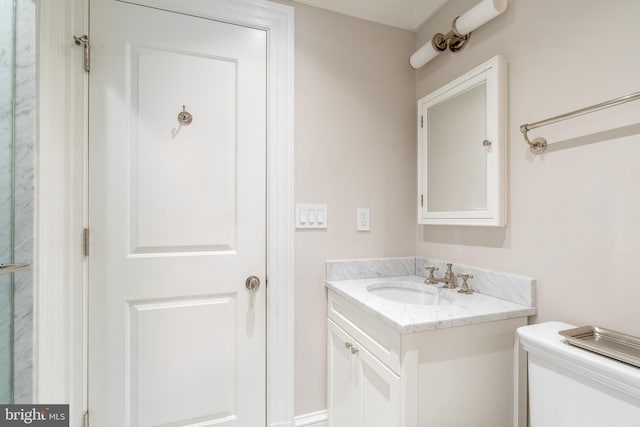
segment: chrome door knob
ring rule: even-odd
[[[255,276],[251,276],[246,279],[246,280],[245,284],[247,289],[254,292],[257,291],[260,286],[260,282],[261,283],[259,278]]]

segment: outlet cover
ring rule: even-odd
[[[357,231],[370,231],[370,208],[357,208]]]

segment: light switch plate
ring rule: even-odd
[[[295,225],[296,229],[327,229],[327,205],[313,204],[296,204],[295,217]]]

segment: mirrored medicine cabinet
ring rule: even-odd
[[[505,174],[506,136],[506,59],[498,55],[428,95],[418,101],[418,224],[494,226],[506,226]]]

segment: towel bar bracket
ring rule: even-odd
[[[536,155],[539,155],[545,152],[548,147],[548,143],[546,139],[541,137],[537,137],[531,142],[528,136],[528,130],[525,124],[519,128],[522,132],[526,142],[529,144],[530,152]]]

